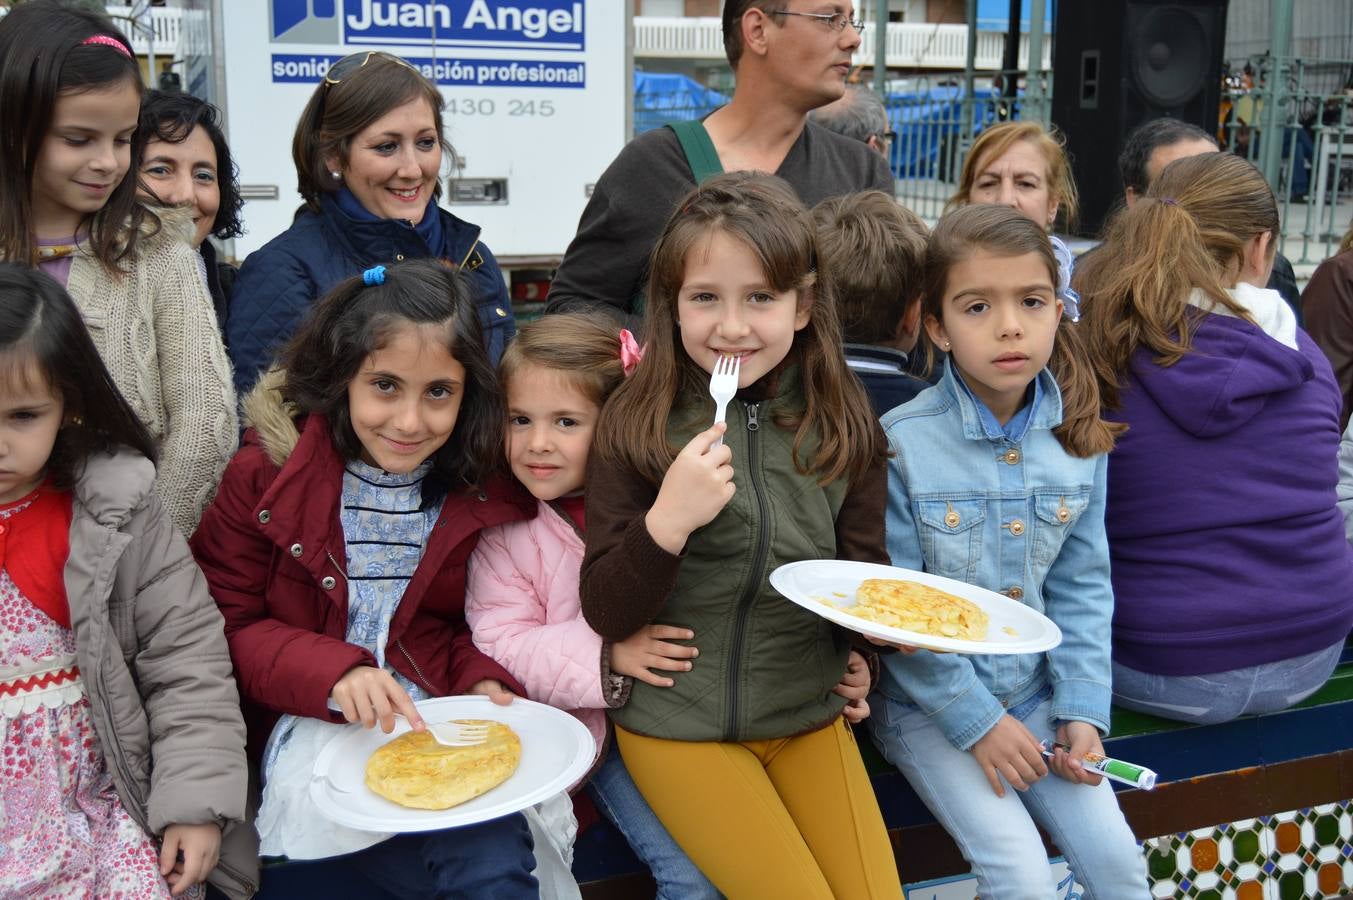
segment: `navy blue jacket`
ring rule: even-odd
[[[442,217],[443,247],[431,248],[407,221],[389,219],[372,221],[353,219],[340,209],[332,196],[321,197],[322,214],[305,209],[290,228],[247,257],[234,286],[225,327],[237,393],[242,398],[272,361],[275,351],[290,338],[313,303],[341,281],[373,266],[412,258],[439,257],[460,265],[475,295],[491,360],[495,366],[508,340],[515,334],[515,322],[502,273],[491,251],[479,241],[480,228],[437,208]]]

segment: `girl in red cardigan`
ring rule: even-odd
[[[251,426],[191,544],[222,612],[264,790],[257,824],[264,854],[295,859],[343,856],[356,885],[365,879],[401,896],[514,898],[537,896],[530,836],[522,815],[455,830],[386,837],[342,828],[320,817],[307,794],[314,756],[343,720],[391,731],[398,712],[418,731],[425,727],[413,702],[425,698],[478,692],[505,704],[519,687],[505,670],[474,648],[463,614],[465,565],[482,528],[529,516],[531,498],[489,477],[502,449],[502,404],[471,297],[458,274],[436,262],[421,259],[347,280],[325,298],[282,354],[281,370],[264,379],[244,404]]]

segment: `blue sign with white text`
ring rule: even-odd
[[[524,49],[580,51],[584,49],[585,17],[583,0],[426,0],[419,2],[392,0],[270,0],[271,39],[275,43],[385,45],[428,45],[471,48]]]
[[[440,57],[401,57],[435,84],[486,87],[516,87],[581,88],[585,86],[585,63],[557,61],[522,61],[518,60]],[[272,81],[276,83],[316,83],[323,79],[329,67],[341,57],[307,54],[272,54]]]

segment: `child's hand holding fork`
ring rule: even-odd
[[[721,444],[716,445],[726,430],[726,425],[721,422],[695,436],[679,453],[665,475],[657,497],[645,518],[648,531],[654,542],[671,554],[680,554],[691,532],[713,520],[731,499],[735,490],[730,448]]]

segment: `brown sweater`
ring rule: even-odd
[[[1306,330],[1331,362],[1343,399],[1340,427],[1346,429],[1353,407],[1353,250],[1348,250],[1324,261],[1316,270],[1302,294],[1302,306]]]

